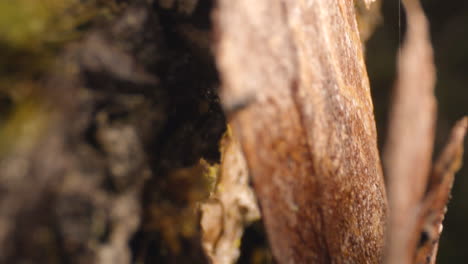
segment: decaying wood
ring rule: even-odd
[[[353,2],[341,0],[329,1],[242,1],[219,0],[215,15],[216,58],[222,82],[222,101],[242,146],[260,205],[273,253],[279,263],[378,263],[382,258],[386,212],[386,198],[376,141],[375,125],[367,75],[362,55],[361,44],[357,27]]]
[[[435,130],[436,112],[436,104],[434,95],[435,75],[432,46],[430,42],[428,22],[418,0],[407,0],[403,2],[407,16],[407,31],[404,43],[398,58],[398,77],[395,87],[388,137],[384,153],[385,171],[388,182],[390,214],[387,249],[385,263],[434,263],[446,205],[453,182],[454,173],[458,170],[461,157],[463,140],[466,129],[466,119],[460,121],[454,129],[451,140],[433,169],[432,166],[432,153]]]
[[[203,235],[203,246],[212,263],[215,264],[226,264],[235,263],[240,255],[240,243],[243,233],[245,225],[259,218],[260,215],[255,196],[249,184],[249,176],[246,162],[240,148],[239,142],[234,138],[230,131],[223,138],[221,145],[222,156],[215,189],[207,202],[203,203],[201,207],[202,213],[201,224]]]

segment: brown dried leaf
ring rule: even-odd
[[[398,74],[390,120],[390,129],[385,150],[385,168],[389,184],[390,224],[386,257],[386,263],[434,263],[443,221],[455,173],[459,169],[463,148],[463,139],[466,132],[467,117],[460,121],[453,130],[450,141],[433,169],[431,163],[436,115],[436,104],[433,92],[435,81],[435,67],[433,61],[433,53],[429,35],[428,23],[419,1],[415,0],[403,1],[407,15],[408,27],[405,41],[399,55]]]
[[[434,136],[434,129],[436,117],[436,104],[433,92],[435,81],[435,68],[433,62],[432,48],[429,37],[427,20],[418,1],[407,0],[403,1],[407,14],[408,27],[406,37],[398,59],[398,77],[395,87],[393,103],[390,118],[390,129],[385,148],[384,159],[389,192],[390,216],[389,241],[387,255],[387,263],[409,263],[413,253],[408,250],[411,236],[414,232],[417,207],[422,199],[426,188],[431,167],[431,160]]]
[[[433,143],[436,108],[433,92],[435,81],[435,72],[432,55],[432,48],[429,42],[426,19],[418,4],[416,9],[407,7],[408,17],[408,33],[399,57],[398,68],[398,78],[395,88],[394,97],[390,119],[390,129],[385,150],[386,174],[388,176],[392,210],[396,210],[404,215],[420,201],[424,193],[430,169]]]
[[[455,174],[461,167],[463,152],[463,144],[468,124],[468,117],[465,117],[456,124],[452,131],[451,136],[445,148],[435,164],[431,177],[432,182],[429,188],[426,196],[422,204],[419,215],[417,229],[419,233],[415,232],[412,241],[413,249],[419,240],[416,251],[416,260],[412,263],[430,263],[430,261],[435,261],[440,234],[442,230],[442,224],[453,183]]]

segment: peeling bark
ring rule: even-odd
[[[244,226],[260,218],[260,214],[253,191],[249,185],[249,176],[246,162],[240,148],[239,144],[229,131],[224,137],[221,144],[222,156],[215,189],[208,201],[202,204],[201,209],[202,212],[201,225],[203,233],[203,244],[205,251],[213,264],[224,264],[235,263],[240,255],[240,245],[244,229]]]

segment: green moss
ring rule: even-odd
[[[20,49],[36,49],[47,42],[57,37],[61,38],[60,33],[69,33],[69,30],[74,26],[75,20],[73,16],[66,16],[67,9],[69,9],[76,4],[77,0],[47,0],[43,1],[27,0],[4,0],[0,2],[0,37],[2,41]]]
[[[88,0],[84,1],[78,0],[1,0],[0,5],[0,49],[2,53],[0,60],[0,90],[13,90],[17,81],[30,80],[37,80],[49,67],[58,53],[67,41],[76,39],[81,35],[80,28],[89,23],[96,17],[100,15],[104,16],[110,13],[108,8],[115,5],[114,1],[94,0]]]
[[[36,100],[28,99],[18,104],[9,116],[8,120],[0,125],[0,158],[14,146],[17,150],[27,150],[34,146],[38,138],[42,135],[50,117],[43,105]]]
[[[68,42],[78,39],[86,30],[85,25],[90,25],[98,18],[108,18],[110,14],[116,11],[116,4],[114,0],[0,0],[0,7],[0,103],[11,102],[9,106],[0,105],[0,153],[8,150],[10,145],[15,144],[24,139],[26,143],[32,141],[45,126],[49,119],[44,100],[48,95],[44,93],[42,80],[48,71],[52,69],[57,57]]]

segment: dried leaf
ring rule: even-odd
[[[398,78],[395,86],[393,103],[390,117],[389,132],[384,153],[385,169],[389,184],[390,207],[394,217],[401,217],[393,220],[399,225],[394,229],[402,232],[408,215],[417,205],[422,198],[426,187],[431,166],[432,151],[434,138],[434,130],[436,115],[436,104],[433,92],[435,81],[435,70],[433,62],[432,49],[429,39],[427,22],[421,8],[418,4],[409,4],[406,2],[416,3],[412,1],[404,1],[408,15],[408,30],[406,38],[400,53],[398,64]]]
[[[461,164],[463,153],[463,144],[468,124],[468,117],[465,117],[457,123],[453,129],[448,143],[433,168],[431,177],[432,181],[422,205],[418,218],[418,227],[419,232],[413,238],[413,249],[419,240],[416,251],[416,260],[412,263],[430,263],[430,261],[435,261],[440,234],[442,230],[442,223],[446,210],[446,205],[449,199],[454,179],[455,173],[461,168]]]
[[[436,103],[434,95],[435,77],[435,70],[432,46],[430,42],[428,23],[421,6],[418,0],[403,0],[408,22],[406,37],[398,59],[398,77],[395,87],[394,97],[390,119],[390,127],[384,155],[385,169],[388,182],[390,213],[390,219],[385,263],[430,263],[434,261],[446,206],[453,181],[453,177],[461,158],[461,151],[463,139],[466,128],[466,119],[462,120],[455,128],[450,142],[431,173],[432,167],[432,156],[436,115]]]

